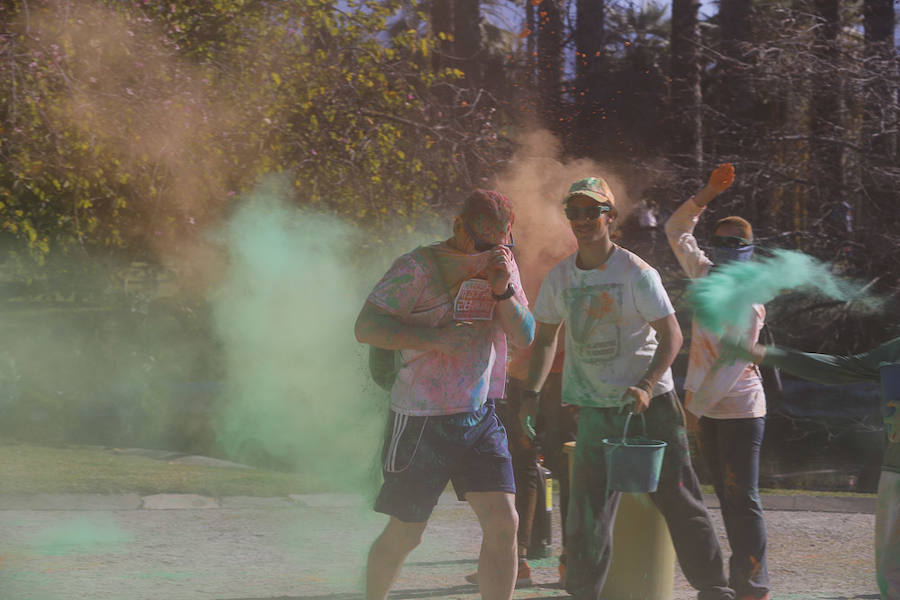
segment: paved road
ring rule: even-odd
[[[383,525],[384,518],[369,511],[358,499],[339,495],[305,496],[296,507],[285,502],[223,503],[219,508],[154,510],[0,510],[0,600],[358,600],[366,549]],[[770,535],[770,565],[774,600],[876,599],[871,542],[875,516],[868,514],[769,510],[767,516]],[[424,543],[411,556],[391,598],[477,599],[477,589],[464,583],[463,575],[473,569],[480,542],[478,525],[467,507],[446,494],[429,525]],[[532,564],[537,587],[516,591],[516,598],[553,598],[566,596],[556,585],[556,558]],[[687,600],[695,596],[677,571],[673,600]],[[718,529],[723,531],[718,511],[712,510]]]

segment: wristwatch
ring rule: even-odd
[[[534,390],[523,390],[520,395],[524,398],[538,398],[539,396],[539,392]]]
[[[515,294],[515,290],[511,284],[508,284],[507,288],[505,292],[499,295],[495,294],[492,291],[491,294],[495,301],[500,301],[505,300],[511,298]]]

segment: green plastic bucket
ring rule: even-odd
[[[655,492],[658,485],[664,453],[667,443],[663,441],[647,439],[646,434],[646,424],[643,414],[639,414],[643,428],[643,435],[638,437],[628,437],[629,426],[633,413],[629,412],[626,420],[622,438],[606,438],[601,441],[603,447],[607,473],[608,489],[623,492],[640,493]]]

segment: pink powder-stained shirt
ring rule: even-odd
[[[689,354],[688,370],[684,386],[686,391],[686,408],[695,415],[718,419],[752,418],[766,416],[766,403],[760,375],[756,366],[748,361],[736,360],[726,364],[719,361],[719,339],[710,332],[699,326],[695,319],[692,325],[692,337]],[[693,234],[694,228],[705,209],[689,199],[676,210],[666,223],[665,228],[669,243],[681,266],[690,278],[706,277],[713,264],[699,246]],[[728,332],[732,337],[740,333],[749,346],[756,342],[765,320],[765,307],[755,303],[744,327]]]
[[[476,411],[490,398],[504,397],[506,376],[507,341],[498,319],[494,318],[464,355],[451,356],[435,351],[401,350],[402,364],[391,392],[392,409],[398,413],[419,416],[446,415]],[[473,278],[483,270],[489,253],[469,255],[456,251],[441,243],[424,248],[420,247],[398,258],[371,292],[367,301],[406,324],[429,328],[452,327],[454,322],[454,300],[460,285],[464,280]],[[528,305],[515,263],[511,281],[519,301]]]

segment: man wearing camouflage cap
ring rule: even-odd
[[[657,271],[635,254],[612,243],[609,230],[617,215],[615,198],[607,183],[597,176],[575,181],[564,198],[565,212],[577,242],[578,251],[555,266],[543,282],[533,312],[537,325],[520,418],[526,429],[534,417],[541,388],[551,367],[561,323],[566,323],[562,402],[580,407],[567,526],[567,556],[566,589],[577,598],[599,599],[611,564],[613,526],[620,493],[608,489],[602,439],[621,437],[629,411],[645,415],[647,437],[667,442],[658,489],[649,496],[665,518],[682,570],[701,600],[733,599],[734,593],[727,583],[721,551],[690,460],[681,404],[675,394],[670,366],[684,340],[674,310]]]

